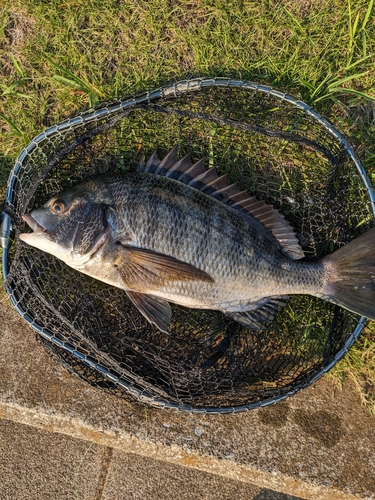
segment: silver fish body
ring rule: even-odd
[[[187,161],[175,178],[167,174],[177,170],[175,160],[160,172],[156,171],[160,161],[154,159],[155,165],[135,173],[101,176],[83,183],[51,199],[44,205],[23,217],[35,231],[20,236],[23,241],[53,254],[77,270],[102,281],[125,290],[133,302],[145,316],[163,330],[167,330],[170,319],[170,302],[193,308],[219,310],[247,326],[259,323],[259,310],[264,321],[272,318],[285,297],[291,294],[308,294],[323,298],[375,319],[375,281],[372,277],[375,273],[375,237],[374,230],[359,238],[361,247],[370,245],[372,249],[366,259],[366,277],[358,278],[367,298],[363,306],[356,304],[347,289],[342,295],[336,293],[335,283],[347,282],[348,278],[340,278],[341,268],[348,265],[343,249],[336,252],[336,256],[311,263],[300,260],[303,255],[287,222],[274,210],[252,198],[247,202],[235,187],[232,196],[226,196],[231,187],[216,176],[212,182],[215,191],[210,195],[200,167],[197,175],[203,177],[203,184],[185,173],[192,169]],[[359,285],[353,282],[349,285],[353,290]],[[224,192],[223,198],[217,195],[220,190]],[[259,213],[259,218],[250,212]],[[178,180],[185,176],[185,182]]]
[[[121,285],[123,278],[112,264],[116,259],[116,242],[120,241],[122,245],[150,250],[163,255],[168,255],[202,270],[210,276],[213,280],[156,280],[145,285],[141,278],[133,284],[132,291],[153,294],[179,304],[191,307],[232,311],[246,310],[248,305],[266,296],[316,292],[322,289],[324,273],[322,264],[311,264],[291,260],[283,254],[277,242],[270,233],[257,219],[247,216],[199,191],[184,185],[175,180],[151,174],[143,173],[95,180],[99,190],[104,182],[116,209],[108,212],[108,219],[113,231],[110,241],[91,262],[91,274],[115,286]]]

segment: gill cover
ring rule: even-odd
[[[107,219],[107,206],[101,203],[97,203],[91,199],[79,194],[75,188],[49,200],[41,207],[34,210],[30,214],[25,214],[23,218],[33,230],[33,233],[25,233],[20,235],[20,239],[30,245],[54,255],[72,266],[73,262],[77,264],[87,261],[94,252],[109,240],[111,232]]]

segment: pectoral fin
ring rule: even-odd
[[[118,254],[115,263],[124,282],[126,289],[135,290],[146,289],[150,288],[154,290],[161,286],[166,286],[168,282],[190,280],[212,282],[214,281],[212,277],[204,271],[188,263],[183,262],[173,257],[155,252],[151,250],[123,245],[120,242],[117,246]]]
[[[127,295],[133,303],[148,321],[154,324],[162,331],[167,333],[171,318],[171,308],[168,302],[163,299],[147,295],[130,291],[126,291]]]

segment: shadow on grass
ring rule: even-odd
[[[8,157],[0,154],[0,192],[1,200],[2,200],[5,194],[9,174],[13,166],[13,161]]]

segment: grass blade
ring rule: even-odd
[[[364,29],[362,32],[362,53],[364,58],[369,57],[371,57],[366,55],[367,53],[367,45],[366,32]]]
[[[12,121],[4,115],[4,114],[0,112],[0,118],[2,118],[17,134],[18,135],[24,139],[26,145],[29,141],[25,133]]]
[[[300,33],[303,33],[307,38],[309,42],[312,46],[316,47],[316,46],[315,42],[311,39],[311,37],[306,34],[306,30],[300,23],[296,17],[285,7],[282,8],[282,9],[289,17],[292,21],[297,27],[299,29]]]
[[[59,81],[64,81],[69,85],[84,91],[88,93],[91,89],[87,84],[86,82],[85,82],[81,79],[68,70],[57,64],[50,61],[52,64],[64,74],[70,78],[59,77]],[[57,74],[53,77],[58,76]]]
[[[88,95],[89,103],[90,108],[93,108],[94,106],[98,101],[99,100],[97,95],[93,92],[90,92],[86,95]]]
[[[88,94],[91,91],[84,86],[80,83],[74,80],[69,79],[59,75],[54,75],[53,78],[58,81],[83,92]]]
[[[345,71],[347,71],[354,68],[355,67],[359,64],[365,61],[371,57],[373,57],[370,55],[364,56],[364,57],[351,64],[350,65],[345,67]]]
[[[361,30],[365,30],[367,24],[371,14],[373,8],[374,0],[370,0],[365,16],[365,17],[362,24],[361,29]]]
[[[349,33],[349,53],[351,48],[353,41],[352,22],[351,0],[349,0],[348,1],[348,15]]]
[[[313,92],[312,91],[311,98],[312,98],[319,93],[322,88],[326,83],[332,76],[332,75],[333,74],[329,73],[316,88]]]
[[[336,87],[355,79],[368,75],[368,71],[361,73],[353,74],[339,80],[334,81],[327,86],[327,89],[330,90],[332,86],[333,87]]]
[[[15,57],[14,57],[12,53],[9,53],[10,57],[17,72],[23,80],[25,78],[25,74]]]
[[[356,28],[356,26],[358,22],[359,17],[358,14],[356,20],[353,25],[352,22],[352,17],[351,2],[352,1],[348,0],[348,17],[349,39],[348,51],[347,60],[347,65],[350,65],[354,54],[354,46],[355,42],[354,40]]]
[[[15,94],[15,95],[24,97],[31,98],[31,96],[25,94],[19,93],[16,89],[17,87],[22,85],[24,83],[23,80],[18,80],[12,84],[8,86],[1,84],[0,83],[0,87],[3,91],[2,94],[3,96],[11,94]]]
[[[299,79],[299,82],[305,87],[309,89],[312,93],[311,95],[313,95],[313,93],[316,93],[316,90],[314,86],[309,82],[303,79]]]
[[[87,95],[91,92],[103,97],[104,96],[103,92],[90,83],[89,83],[78,77],[70,71],[47,58],[48,61],[57,69],[58,69],[69,78],[65,78],[65,83],[78,89],[85,92]],[[59,77],[61,82],[64,77]],[[59,75],[55,75],[54,78],[57,76]],[[74,81],[74,86],[73,84]]]
[[[352,35],[353,43],[354,45],[354,41],[358,25],[359,19],[359,14],[358,12],[352,28]]]
[[[329,93],[349,93],[365,99],[368,100],[375,102],[375,96],[372,96],[363,92],[358,91],[353,89],[342,87],[334,87],[329,89]],[[315,102],[316,102],[323,99],[319,98],[318,98]],[[322,98],[329,96],[327,95]]]
[[[300,30],[301,32],[305,32],[305,30],[299,22],[291,12],[285,7],[282,8],[282,9],[289,17],[293,22]]]

